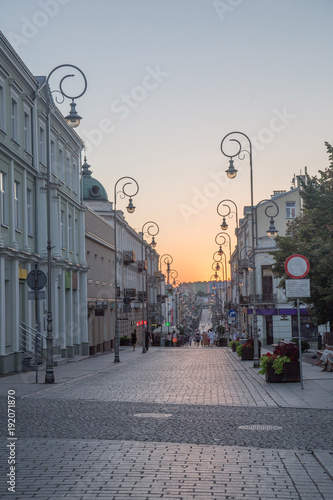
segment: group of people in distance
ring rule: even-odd
[[[196,346],[198,347],[202,346],[204,347],[208,347],[217,345],[219,339],[217,334],[216,333],[213,329],[211,329],[202,333],[201,334],[198,330],[192,339],[192,346]]]
[[[137,341],[137,336],[136,329],[133,329],[132,333],[131,334],[131,344],[133,348],[133,351],[135,351],[135,349]],[[148,351],[151,340],[151,337],[149,332],[146,328],[145,333],[145,345],[146,351]]]

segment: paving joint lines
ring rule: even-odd
[[[38,490],[47,498],[77,498],[85,500],[102,496],[112,498],[144,498],[151,500],[158,498],[169,498],[188,499],[190,493],[194,499],[244,498],[249,500],[253,498],[266,500],[270,498],[299,500],[310,493],[312,499],[330,499],[333,494],[333,484],[329,476],[316,459],[312,452],[276,449],[265,449],[209,445],[192,445],[114,440],[28,439],[21,438],[22,449],[20,460],[20,480],[17,486],[17,495],[10,496],[13,500],[24,498],[26,494],[30,498],[38,497]]]

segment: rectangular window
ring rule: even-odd
[[[40,135],[40,162],[46,164],[46,146],[45,131],[41,126],[39,131]]]
[[[273,283],[272,266],[270,265],[263,265],[262,268],[262,289],[263,301],[266,302],[272,302],[273,300]]]
[[[77,170],[77,166],[75,160],[73,163],[72,169],[73,167],[73,189],[74,193],[77,193],[78,191],[78,183]]]
[[[63,210],[61,210],[61,219],[60,223],[61,233],[61,247],[64,248],[65,248],[65,230],[64,226],[65,220],[65,214]]]
[[[75,219],[75,249],[77,256],[79,252],[79,245],[78,228],[78,221],[79,220]]]
[[[1,219],[1,224],[7,224],[7,212],[6,185],[6,174],[2,172],[0,172],[0,209],[1,213],[0,214]]]
[[[18,102],[12,96],[11,105],[11,129],[12,139],[13,139],[17,142],[19,142],[19,136],[18,115]]]
[[[70,157],[68,156],[66,156],[66,180],[67,186],[71,188],[72,187],[71,180],[71,172],[70,161]]]
[[[63,151],[59,146],[58,159],[58,164],[59,178],[62,180],[64,180],[64,174],[63,157]]]
[[[286,218],[288,219],[295,218],[296,216],[296,202],[286,202]]]
[[[27,189],[27,231],[29,235],[32,235],[32,191],[29,189]]]
[[[14,208],[15,212],[14,217],[15,215],[15,229],[20,231],[21,227],[21,223],[20,206],[20,197],[21,199],[20,192],[20,183],[16,181],[14,181]]]
[[[5,128],[5,102],[4,89],[2,85],[0,85],[0,129],[4,130]]]
[[[72,216],[70,215],[68,215],[68,240],[69,244],[68,245],[69,251],[73,251],[72,233]]]
[[[51,140],[50,147],[51,165],[51,171],[54,175],[56,173],[55,170],[55,144],[53,140]]]
[[[31,147],[31,117],[29,113],[25,112],[24,113],[24,149],[29,152],[31,152],[32,148]]]

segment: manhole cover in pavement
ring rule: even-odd
[[[281,426],[265,425],[253,424],[255,425],[247,425],[239,426],[239,429],[250,430],[271,431],[281,430],[282,428]]]
[[[134,417],[143,418],[167,418],[172,417],[172,414],[158,413],[138,413],[133,415]]]

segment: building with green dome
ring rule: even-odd
[[[114,220],[113,202],[109,202],[107,193],[103,185],[93,177],[90,166],[85,157],[82,167],[82,184],[83,202],[86,208],[85,215],[85,232],[86,260],[89,267],[87,278],[88,316],[88,332],[90,355],[114,349],[115,327],[115,285],[114,281],[115,271]],[[159,256],[146,240],[143,246],[141,234],[131,227],[126,220],[123,211],[117,209],[117,250],[118,312],[120,337],[130,337],[133,328],[137,328],[138,344],[142,344],[142,337],[144,329],[143,318],[143,307],[145,319],[149,314],[149,327],[158,323],[158,317],[157,294],[161,295],[160,286],[153,277],[158,270]],[[125,297],[131,297],[131,303],[124,304]],[[147,302],[147,284],[149,280],[149,298]],[[147,269],[147,278],[142,271]]]

